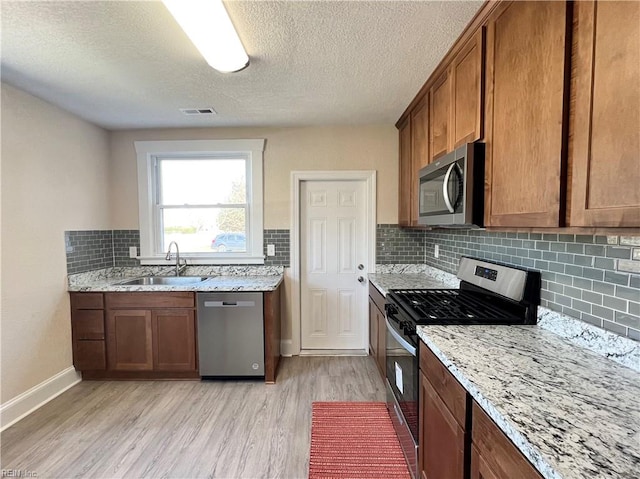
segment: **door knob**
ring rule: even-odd
[[[364,265],[363,264],[359,264],[357,268],[360,270],[363,270],[364,269]]]
[[[364,283],[365,281],[365,280],[363,276],[359,276],[358,279],[358,280],[360,283]]]

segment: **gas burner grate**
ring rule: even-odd
[[[417,324],[442,323],[472,324],[476,323],[489,324],[512,324],[516,322],[521,322],[518,317],[508,310],[495,306],[493,301],[485,295],[469,291],[452,289],[441,289],[437,290],[394,290],[390,293],[399,305],[414,319]]]

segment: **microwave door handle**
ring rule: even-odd
[[[454,161],[449,167],[445,175],[443,183],[443,196],[446,206],[450,213],[454,213],[455,211],[448,194],[448,183],[453,170],[456,166],[456,163]]]

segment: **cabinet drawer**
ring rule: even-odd
[[[103,293],[70,293],[71,305],[71,309],[104,309]]]
[[[77,310],[72,312],[72,323],[74,338],[74,340],[104,340],[104,310]]]
[[[498,479],[503,478],[540,479],[542,477],[525,457],[498,427],[488,415],[474,401],[472,408],[472,441],[479,454]]]
[[[105,342],[97,340],[86,340],[82,341],[74,341],[74,365],[76,369],[81,371],[86,370],[106,370],[106,355]]]
[[[384,306],[386,302],[385,298],[375,286],[369,281],[369,295],[372,300],[383,315],[385,312]]]
[[[113,309],[124,308],[128,309],[133,308],[193,308],[195,304],[195,295],[191,292],[133,292],[129,293],[105,293],[105,301],[107,309]]]
[[[421,342],[419,354],[420,362],[420,369],[429,381],[435,390],[449,409],[458,423],[464,428],[467,411],[466,404],[466,392],[453,376],[425,344]]]

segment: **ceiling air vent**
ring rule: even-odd
[[[180,108],[180,111],[185,115],[189,116],[198,115],[198,116],[205,115],[217,115],[216,111],[212,108]]]

